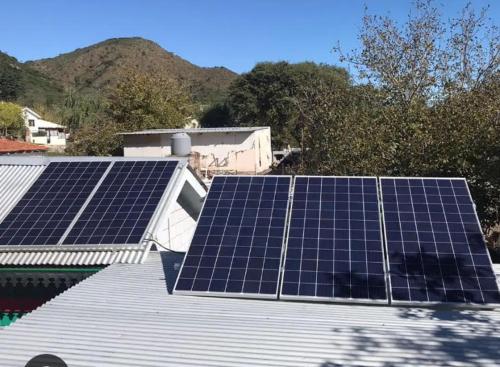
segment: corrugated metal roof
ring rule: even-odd
[[[45,169],[45,165],[0,165],[0,221],[2,221],[5,216],[31,186],[41,172]]]
[[[0,252],[0,265],[27,266],[55,265],[60,266],[74,266],[97,265],[105,265],[113,263],[129,263],[133,264],[140,263],[145,255],[145,249],[136,249],[134,250],[95,251],[18,251]]]
[[[23,366],[33,356],[43,353],[52,353],[64,359],[68,366],[267,366],[310,366],[323,367],[348,366],[500,366],[500,312],[472,310],[440,310],[379,306],[320,304],[168,295],[167,288],[172,286],[175,275],[172,269],[180,260],[178,255],[151,253],[143,265],[114,264],[82,282],[45,305],[0,332],[0,343],[2,347],[2,366]]]
[[[190,134],[209,133],[220,133],[243,132],[251,132],[265,129],[269,129],[271,127],[224,127],[222,128],[198,128],[176,129],[156,129],[146,130],[131,132],[120,133],[119,135],[139,135],[162,134],[186,133]]]

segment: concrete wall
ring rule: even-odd
[[[189,133],[192,145],[192,151],[200,154],[200,168],[203,173],[209,172],[222,174],[227,173],[254,174],[264,172],[272,166],[272,154],[270,128],[255,131],[234,132]],[[159,134],[139,135],[125,135],[124,155],[130,157],[151,157],[158,156],[162,157],[171,155],[171,133],[163,133]]]

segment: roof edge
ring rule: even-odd
[[[271,128],[268,126],[257,126],[255,127],[232,127],[210,128],[193,128],[181,129],[183,128],[175,129],[156,129],[128,132],[118,133],[117,135],[129,136],[130,135],[146,135],[165,134],[184,133],[193,134],[216,133],[246,132],[250,132],[269,129]]]

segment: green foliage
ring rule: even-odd
[[[16,64],[11,63],[4,59],[0,58],[0,100],[7,101],[15,101],[21,94],[23,92],[23,88],[21,84],[21,77],[22,77],[20,69],[16,68]]]
[[[70,155],[108,156],[115,155],[123,155],[122,148],[123,142],[121,136],[115,134],[122,132],[117,124],[113,122],[108,122],[100,121],[100,122],[84,124],[70,137],[70,141],[66,149],[66,153]]]
[[[123,82],[118,85],[111,95],[109,108],[110,116],[120,127],[124,131],[147,129],[166,128],[177,128],[182,127],[186,124],[187,120],[194,113],[193,104],[189,96],[184,89],[179,84],[172,80],[145,74],[138,74],[129,72],[125,77]]]
[[[16,104],[9,102],[0,102],[0,134],[4,136],[11,135],[18,137],[22,137],[24,134],[24,122],[22,114],[22,108]]]
[[[297,104],[300,111],[298,129],[301,136],[302,159],[296,168],[296,173],[310,174],[365,175],[369,174],[374,175],[385,174],[389,168],[387,158],[391,126],[384,125],[381,120],[380,111],[383,99],[377,90],[368,86],[354,87],[347,86],[341,87],[316,81],[302,88]]]
[[[202,114],[200,118],[200,122],[201,126],[209,128],[216,127],[228,127],[233,126],[232,122],[229,115],[229,110],[228,106],[224,103],[217,103],[212,105],[206,110]]]
[[[201,120],[203,126],[223,126],[230,123],[234,126],[271,126],[273,133],[273,146],[278,149],[290,145],[295,147],[300,139],[297,128],[298,111],[296,102],[299,95],[299,88],[310,83],[317,81],[341,88],[350,84],[349,76],[345,70],[340,68],[307,62],[296,64],[290,64],[285,62],[258,64],[249,72],[238,77],[230,86],[227,99],[223,107],[216,107],[216,111],[210,109]],[[213,114],[217,115],[218,121],[214,120]]]
[[[72,88],[66,93],[62,110],[62,123],[69,129],[70,134],[87,124],[94,125],[105,119],[104,118],[104,114],[106,109],[106,102],[99,95],[91,96],[78,94]]]
[[[147,129],[183,127],[193,113],[193,103],[185,90],[174,81],[137,73],[128,72],[123,80],[111,93],[110,100],[106,103],[84,97],[78,97],[70,93],[66,98],[65,121],[74,128],[78,128],[71,138],[66,153],[73,155],[113,155],[120,154],[123,142],[118,133],[129,131]]]

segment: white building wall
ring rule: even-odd
[[[263,172],[272,166],[272,153],[270,128],[252,131],[217,132],[203,133],[188,132],[191,138],[192,151],[200,154],[200,167],[202,171],[209,171],[217,173],[227,173],[254,174]],[[171,133],[158,133],[160,134],[125,135],[124,156],[129,157],[163,157],[171,155]]]
[[[166,226],[157,232],[157,240],[164,248],[157,246],[159,251],[161,251],[168,248],[174,251],[185,252],[188,250],[190,243],[196,227],[196,221],[176,202],[173,207],[169,216],[168,215]]]

